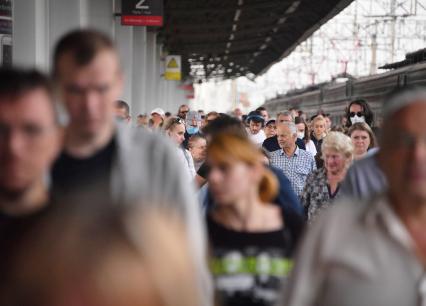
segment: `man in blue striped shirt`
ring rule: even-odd
[[[315,160],[311,153],[298,148],[295,143],[297,136],[297,130],[294,123],[284,123],[277,126],[277,132],[278,142],[281,149],[273,152],[270,155],[270,161],[271,165],[281,169],[289,179],[296,194],[300,197],[304,187],[306,179],[309,173],[316,168]]]

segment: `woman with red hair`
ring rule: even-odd
[[[262,164],[262,154],[258,148],[246,138],[242,138],[234,135],[224,134],[214,137],[207,149],[207,159],[210,166],[210,171],[208,177],[209,188],[215,203],[214,207],[207,213],[207,222],[209,239],[212,250],[211,268],[214,278],[219,305],[274,305],[282,282],[287,276],[292,266],[292,254],[303,224],[301,218],[297,215],[289,213],[284,214],[280,207],[271,202],[277,194],[278,184],[276,177]]]

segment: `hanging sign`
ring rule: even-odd
[[[163,26],[163,0],[122,0],[122,6],[121,23],[122,25],[143,26]]]
[[[168,80],[181,80],[181,56],[175,55],[170,55],[166,57],[165,66],[166,64],[165,71],[165,79]]]

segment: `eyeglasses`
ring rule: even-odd
[[[181,110],[180,113],[185,114],[189,112],[189,110]]]
[[[353,112],[350,112],[349,116],[352,117],[354,117],[356,114],[359,118],[360,117],[364,115],[363,112],[355,112],[357,113]]]

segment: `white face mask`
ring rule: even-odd
[[[352,124],[358,123],[361,122],[365,122],[365,117],[363,116],[359,116],[355,115],[354,117],[350,117],[350,120]]]
[[[297,137],[301,139],[303,139],[305,137],[305,133],[303,132],[297,132]]]

